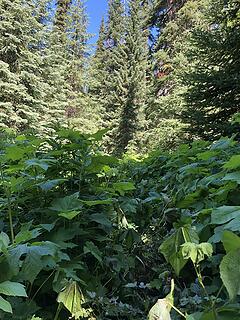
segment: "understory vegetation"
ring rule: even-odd
[[[0,297],[1,319],[67,319],[70,315],[76,319],[146,319],[150,308],[149,319],[170,319],[169,310],[173,308],[172,319],[239,319],[240,311],[237,296],[240,288],[239,265],[240,240],[239,233],[239,189],[240,145],[234,139],[223,138],[213,143],[201,141],[183,145],[173,153],[157,152],[141,161],[128,158],[121,160],[101,153],[100,143],[104,131],[91,135],[85,135],[70,129],[56,129],[51,137],[45,139],[32,136],[1,133],[1,222]],[[171,284],[174,299],[164,298],[170,292]]]
[[[93,48],[85,3],[81,0],[0,0],[0,320],[65,320],[69,319],[104,320],[240,320],[240,153],[239,134],[240,112],[240,0],[107,0],[107,13],[102,19],[96,44]],[[91,0],[97,5],[102,6],[105,0]]]

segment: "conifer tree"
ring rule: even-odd
[[[106,75],[106,45],[105,47],[106,42],[105,23],[104,18],[102,18],[99,31],[98,38],[96,45],[96,49],[94,54],[92,55],[88,69],[89,77],[88,82],[89,88],[89,92],[91,107],[94,113],[100,116],[103,107],[105,103],[105,96],[104,83]],[[99,127],[100,125],[100,119],[98,119]]]
[[[67,26],[67,19],[68,13],[72,0],[57,0],[57,6],[55,18],[55,24],[57,27],[62,33],[62,35],[65,35],[66,30]]]
[[[148,66],[148,31],[146,27],[146,22],[147,12],[146,7],[141,0],[128,2],[128,11],[123,11],[126,9],[122,1],[118,0],[111,0],[109,3],[108,20],[105,26],[102,22],[100,31],[98,45],[93,59],[97,76],[97,85],[94,90],[98,96],[96,100],[101,104],[102,122],[103,127],[111,129],[108,134],[104,143],[107,151],[111,153],[120,154],[126,152],[139,133],[140,126],[144,121],[144,113],[148,92],[147,76]]]
[[[211,139],[215,139],[222,135],[231,135],[235,129],[230,123],[232,116],[240,110],[240,32],[240,4],[238,0],[231,0],[227,2],[222,0],[212,0],[206,13],[207,19],[206,19],[208,28],[195,30],[190,40],[190,49],[187,53],[187,58],[188,66],[184,71],[182,75],[182,81],[188,85],[188,89],[185,95],[187,106],[186,111],[182,113],[183,119],[189,123],[189,132],[195,136]]]
[[[112,129],[116,127],[116,123],[119,118],[119,105],[116,101],[116,72],[119,70],[120,66],[118,62],[115,58],[115,53],[118,49],[120,45],[124,40],[125,32],[125,20],[124,7],[121,0],[109,0],[108,7],[109,5],[107,20],[105,24],[103,19],[100,27],[99,36],[95,53],[92,58],[91,63],[91,75],[90,92],[93,110],[97,110],[100,116],[99,126],[105,128]],[[108,152],[112,152],[113,140],[113,130],[111,130],[106,137],[104,144]]]
[[[187,88],[184,82],[180,83],[179,74],[183,68],[187,65],[186,53],[189,49],[188,39],[195,28],[200,27],[206,29],[207,25],[204,18],[206,8],[209,2],[208,0],[195,1],[189,0],[184,2],[182,6],[177,9],[172,19],[162,26],[161,32],[154,46],[154,51],[152,55],[152,64],[154,79],[151,94],[151,103],[149,103],[147,110],[147,116],[149,127],[147,134],[148,140],[148,145],[154,147],[159,146],[163,148],[174,148],[188,137],[185,130],[187,125],[181,118],[181,114],[185,107],[185,102],[183,98],[183,94]]]
[[[54,50],[55,61],[64,76],[64,85],[62,89],[65,92],[67,101],[66,106],[66,115],[68,119],[68,123],[75,126],[81,127],[82,130],[86,130],[91,129],[91,125],[90,120],[92,115],[89,109],[90,106],[88,96],[86,90],[86,81],[85,77],[87,58],[88,54],[87,49],[87,41],[89,37],[87,33],[87,25],[88,21],[83,0],[62,1],[58,0],[54,23],[54,27],[52,31],[52,41],[49,49]]]
[[[48,94],[51,90],[51,85],[44,77],[44,59],[39,45],[42,34],[42,25],[35,16],[32,8],[31,1],[27,1],[14,0],[16,1],[2,0],[0,10],[1,21],[0,36],[0,59],[1,67],[0,71],[1,75],[0,106],[1,118],[0,122],[2,127],[6,126],[14,128],[18,130],[35,129],[40,129],[52,119],[51,114],[52,109],[51,102],[48,101]],[[55,106],[54,116],[57,116],[56,110]]]
[[[116,79],[116,72],[118,72],[120,68],[119,62],[116,60],[115,56],[118,51],[121,44],[124,40],[125,34],[125,17],[124,8],[123,4],[121,0],[109,0],[108,20],[105,31],[105,39],[104,43],[105,49],[103,53],[103,57],[105,61],[103,71],[101,75],[102,79],[102,87],[101,94],[103,103],[102,107],[103,117],[103,126],[109,128],[113,128],[115,123],[119,117],[119,106],[116,100],[116,92],[117,88]],[[111,131],[109,134],[110,141],[109,142],[109,148],[112,144],[113,136]]]
[[[147,6],[143,5],[141,0],[132,0],[128,2],[129,8],[129,12],[126,23],[126,34],[123,42],[115,53],[115,59],[119,65],[119,69],[116,73],[116,100],[120,107],[120,114],[114,139],[114,151],[117,155],[126,152],[129,148],[131,144],[134,149],[140,142],[139,132],[144,131],[144,126],[145,110],[147,103],[149,85],[147,77],[148,69],[148,31],[146,27]]]

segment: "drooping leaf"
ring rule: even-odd
[[[212,210],[211,219],[211,223],[214,224],[223,224],[228,222],[233,219],[235,219],[240,220],[240,206],[222,206]]]
[[[6,156],[5,154],[6,159],[16,161],[14,160],[19,160],[23,158],[24,155],[27,151],[28,150],[23,147],[14,145],[13,146],[7,147],[6,150]]]
[[[78,193],[77,193],[72,194],[72,195],[61,198],[56,199],[53,201],[50,209],[55,211],[60,212],[74,211],[82,208],[82,204],[81,202],[78,198]]]
[[[222,260],[220,266],[220,272],[221,278],[228,292],[230,300],[234,300],[239,293],[240,295],[240,249],[236,249],[238,250],[230,251]]]
[[[71,314],[72,317],[76,319],[80,319],[82,317],[86,316],[86,312],[82,306],[85,300],[84,297],[75,281],[71,281],[62,292],[59,293],[57,301],[65,306]]]
[[[10,242],[10,240],[7,234],[3,232],[1,232],[0,235],[0,252],[4,250],[6,250],[6,249],[8,246]]]
[[[187,262],[188,261],[183,258],[181,251],[181,247],[184,243],[189,242],[198,243],[199,239],[197,234],[191,227],[188,226],[182,227],[177,230],[161,244],[160,248],[159,248],[161,253],[163,254],[165,258],[172,266],[178,276],[180,272]]]
[[[226,174],[222,179],[222,180],[227,181],[234,181],[238,184],[240,184],[240,172],[234,172],[232,173]]]
[[[209,150],[198,154],[197,153],[197,158],[200,160],[206,160],[204,161],[211,159],[211,158],[216,156],[218,153],[217,151]]]
[[[182,254],[184,259],[191,259],[194,264],[197,264],[203,260],[205,256],[210,257],[212,256],[213,250],[212,245],[209,243],[202,243],[198,244],[189,242],[182,244]]]
[[[123,195],[128,191],[132,191],[136,189],[133,183],[131,182],[116,182],[118,183],[114,183],[113,186],[114,190],[118,191],[121,195]]]
[[[26,294],[25,288],[22,284],[15,282],[6,281],[1,283],[0,284],[0,294],[2,294],[10,296],[27,297],[27,292]]]
[[[0,309],[4,311],[4,312],[11,313],[12,313],[12,309],[11,305],[8,301],[4,299],[0,296]]]
[[[170,312],[173,304],[173,300],[174,283],[172,279],[171,284],[171,292],[163,299],[158,299],[158,300],[154,306],[150,309],[147,320],[171,320]]]
[[[240,155],[233,155],[230,159],[230,160],[225,163],[223,167],[226,169],[236,169],[240,167]]]
[[[102,254],[100,250],[98,248],[93,242],[87,241],[84,247],[84,252],[85,254],[87,253],[91,253],[101,264],[102,262]]]
[[[15,239],[15,243],[18,244],[20,243],[29,241],[29,240],[37,238],[42,232],[42,229],[40,228],[35,228],[29,231],[30,225],[29,228],[23,226],[18,234],[16,234]]]
[[[147,320],[171,320],[170,311],[169,313],[168,307],[168,303],[166,299],[159,299],[155,305],[150,309]]]
[[[48,169],[51,164],[55,162],[55,160],[51,159],[39,159],[35,158],[37,159],[32,159],[26,160],[26,162],[27,168],[34,167],[38,167],[44,170],[45,172]]]
[[[44,191],[48,191],[52,189],[66,181],[66,179],[54,179],[52,180],[48,180],[44,182],[39,183],[38,186]]]
[[[104,213],[98,213],[94,214],[91,214],[89,217],[90,220],[99,223],[99,224],[107,227],[111,227],[112,225],[111,221],[108,219]]]
[[[24,261],[23,259],[21,270],[19,274],[19,279],[30,281],[28,282],[33,283],[39,273],[46,265],[43,258],[47,257],[51,258],[52,263],[54,264],[54,257],[56,256],[56,252],[58,248],[54,243],[48,242],[39,242],[41,243],[36,243],[25,247],[25,252],[21,253],[26,255]]]
[[[231,251],[233,251],[237,249],[240,249],[240,237],[233,233],[234,232],[228,231],[227,230],[223,232],[222,239],[223,244],[225,249],[227,253]]]
[[[75,217],[80,214],[80,211],[66,211],[68,212],[64,212],[57,214],[60,216],[65,218],[69,220],[71,220]]]

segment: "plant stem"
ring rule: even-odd
[[[60,303],[58,306],[54,319],[54,320],[58,320],[58,318],[62,308],[62,304]]]
[[[31,298],[29,303],[34,300],[39,291],[40,291],[46,282],[50,279],[53,274],[54,274],[55,270],[53,270],[50,274],[43,282],[35,293],[32,298]]]
[[[172,308],[177,312],[183,317],[186,319],[186,317],[181,311],[168,301],[167,303],[170,304],[168,305],[172,307],[170,308]]]
[[[6,190],[7,195],[8,207],[8,213],[9,223],[11,236],[11,240],[12,244],[15,242],[14,231],[13,224],[12,215],[12,211],[10,197],[9,190]]]

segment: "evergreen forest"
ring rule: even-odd
[[[13,320],[240,320],[240,51],[240,0],[107,0],[107,12],[102,18],[97,37],[89,32],[88,0],[0,0],[0,320]],[[105,0],[96,0],[96,5]]]

